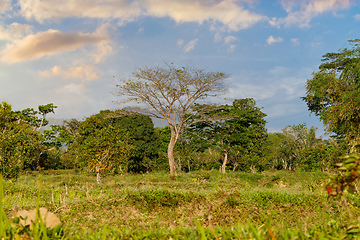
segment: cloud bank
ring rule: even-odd
[[[236,1],[232,0],[137,0],[139,1],[129,0],[65,0],[60,2],[57,0],[19,0],[20,14],[28,20],[34,19],[40,23],[72,17],[81,18],[85,18],[118,19],[120,24],[136,20],[141,17],[168,17],[172,19],[177,23],[194,22],[201,24],[206,21],[224,25],[229,31],[237,31],[248,28],[260,21],[267,19],[264,16],[247,10]]]
[[[314,18],[321,14],[329,12],[334,12],[348,8],[356,1],[354,0],[282,0],[281,4],[283,8],[287,11],[288,15],[284,18],[273,18],[270,22],[271,25],[276,27],[285,26],[287,27],[292,26],[298,26],[302,28],[306,27],[310,27],[310,21]],[[297,8],[300,7],[300,9],[294,11],[294,8]]]
[[[32,31],[32,26],[27,24],[23,24],[17,23],[15,22],[6,27],[2,26],[0,26],[0,40],[3,40],[12,41],[12,40],[21,38],[25,35],[30,34]]]
[[[94,72],[94,66],[86,65],[88,66],[84,66],[74,67],[68,69],[64,69],[59,66],[54,66],[51,70],[38,72],[43,76],[49,78],[54,76],[58,76],[64,79],[73,79],[71,78],[78,79],[84,79],[88,81],[92,81],[100,77],[99,73]]]
[[[11,9],[11,0],[1,0],[0,3],[0,13],[2,13],[6,12],[6,11]]]
[[[79,32],[75,33],[64,33],[57,30],[50,29],[49,31],[28,35],[22,39],[18,39],[6,45],[5,49],[0,54],[0,60],[4,62],[11,63],[21,62],[21,61],[38,59],[45,56],[49,56],[64,51],[72,51],[87,45],[98,45],[102,46],[110,41],[109,37],[104,32],[98,30],[92,34]]]

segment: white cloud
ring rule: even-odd
[[[82,94],[85,89],[85,88],[84,84],[80,83],[82,84],[69,83],[71,84],[66,85],[63,87],[63,91],[73,93],[80,95]]]
[[[24,35],[29,34],[32,32],[32,26],[27,24],[23,24],[17,23],[16,22],[11,24],[6,28],[2,26],[0,26],[0,40],[4,40],[13,41],[11,40],[22,38]]]
[[[227,51],[232,53],[232,51],[233,53],[236,47],[236,45],[232,45],[234,44],[230,45],[230,46]]]
[[[34,19],[42,24],[46,20],[57,20],[70,17],[85,18],[117,19],[121,19],[122,22],[131,21],[140,15],[142,11],[139,5],[135,2],[128,0],[53,0],[19,0],[18,2],[21,9],[20,14],[28,20]]]
[[[220,42],[222,40],[222,36],[221,36],[220,32],[216,32],[216,34],[214,36],[214,42]]]
[[[228,36],[224,38],[224,42],[227,44],[229,44],[233,42],[238,40],[238,38],[233,36]]]
[[[268,22],[272,25],[278,27],[282,25],[289,26],[297,25],[300,27],[310,27],[310,21],[315,17],[319,15],[330,11],[335,12],[339,10],[345,9],[350,7],[355,0],[293,0],[282,0],[282,6],[288,13],[287,17],[278,19],[274,18]],[[300,9],[294,12],[293,9],[299,6],[300,4]]]
[[[354,16],[355,20],[360,21],[360,14],[358,14]]]
[[[110,24],[103,24],[92,34],[95,36],[100,36],[105,38],[105,40],[101,41],[97,44],[96,43],[96,48],[94,52],[89,55],[94,59],[95,63],[97,63],[101,62],[108,56],[114,53],[112,43],[109,38],[108,29],[111,28]],[[123,46],[119,46],[120,49]]]
[[[192,51],[195,47],[198,41],[198,39],[194,39],[192,40],[184,46],[183,50],[186,52],[188,52]]]
[[[74,67],[68,69],[64,69],[59,66],[54,66],[51,70],[38,72],[40,75],[48,78],[56,76],[58,76],[64,79],[83,79],[88,81],[92,81],[100,77],[99,73],[94,72],[94,66],[86,65],[88,66],[84,66]]]
[[[98,45],[106,46],[110,41],[102,26],[95,32],[91,34],[87,33],[64,33],[57,30],[53,30],[51,29],[45,32],[41,32],[36,34],[31,34],[21,39],[14,40],[12,43],[6,45],[6,48],[0,53],[2,62],[13,63],[28,60],[32,60],[47,56],[53,55],[60,52],[67,51],[72,51],[87,45]],[[100,54],[108,53],[110,51],[105,47],[105,49],[100,49]]]
[[[113,46],[107,41],[103,41],[98,44],[94,53],[92,54],[90,54],[93,58],[96,63],[98,63],[104,61],[105,58],[114,53]]]
[[[179,39],[177,43],[178,48],[179,47],[183,46],[184,42],[184,40],[183,39]]]
[[[0,3],[0,13],[3,13],[11,9],[11,0],[1,0]]]
[[[158,17],[169,17],[178,23],[187,22],[196,22],[201,24],[205,21],[211,21],[221,23],[228,29],[232,31],[237,31],[248,28],[260,21],[266,19],[262,15],[251,12],[245,9],[234,1],[228,0],[217,1],[199,0],[141,0],[142,3],[145,8],[148,15]]]
[[[238,41],[238,38],[230,35],[224,38],[224,43],[229,46],[228,47],[227,51],[231,53],[235,51],[236,45],[231,43],[235,42],[233,41]]]
[[[268,99],[274,96],[276,92],[276,91],[273,87],[269,88],[269,86],[256,84],[246,83],[243,83],[239,84],[232,84],[233,87],[230,89],[227,95],[228,98],[236,99],[239,98],[246,98],[250,97],[256,99],[257,101],[260,100]]]
[[[279,37],[277,38],[273,38],[275,37],[271,36],[265,41],[270,45],[274,43],[281,42],[283,41],[283,38]]]
[[[232,31],[237,31],[248,28],[260,21],[266,19],[266,17],[243,8],[240,4],[232,0],[219,0],[215,1],[203,0],[140,0],[136,1],[128,0],[56,0],[19,0],[20,14],[27,19],[34,19],[42,24],[46,20],[60,19],[70,17],[85,18],[118,19],[120,24],[135,20],[141,17],[151,16],[152,17],[169,17],[178,23],[189,22],[196,22],[200,24],[206,21],[220,24]]]
[[[291,41],[294,46],[298,46],[300,43],[298,38],[292,38]]]

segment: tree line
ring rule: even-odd
[[[316,128],[303,124],[287,126],[279,133],[267,133],[265,115],[252,98],[236,99],[230,104],[219,105],[210,102],[226,91],[225,80],[231,76],[220,72],[208,72],[194,68],[178,68],[171,64],[161,67],[152,67],[138,68],[129,79],[121,79],[116,88],[116,94],[129,97],[123,101],[129,103],[134,101],[138,104],[119,110],[103,110],[83,120],[72,119],[64,121],[62,125],[51,125],[49,130],[39,131],[48,124],[46,117],[49,113],[54,113],[56,106],[49,104],[39,106],[37,111],[30,108],[14,112],[8,102],[0,103],[0,170],[5,178],[16,178],[22,170],[57,169],[75,168],[97,173],[99,183],[103,173],[111,174],[131,172],[137,173],[158,170],[170,170],[170,174],[174,175],[176,171],[191,171],[201,169],[217,169],[221,171],[249,171],[256,172],[271,169],[278,169],[312,171],[329,171],[343,153],[356,151],[359,140],[359,84],[360,64],[358,40],[353,40],[351,49],[340,49],[338,53],[326,53],[318,72],[313,73],[306,86],[307,92],[303,98],[312,113],[320,117],[326,128],[333,135],[327,140],[316,137]],[[154,127],[151,117],[165,120],[168,125],[162,128]]]
[[[165,171],[169,170],[168,155],[168,147],[171,137],[171,130],[169,126],[163,127],[154,127],[152,119],[148,116],[122,110],[104,110],[81,121],[74,119],[64,121],[62,125],[51,126],[50,130],[40,131],[33,125],[40,122],[43,115],[31,117],[35,121],[28,122],[17,112],[12,111],[9,104],[3,102],[0,109],[1,116],[0,151],[0,170],[5,178],[17,178],[20,172],[25,170],[58,169],[76,169],[100,174],[143,173],[153,171]],[[266,170],[281,170],[326,171],[330,170],[336,161],[346,150],[347,145],[333,140],[323,140],[316,137],[314,127],[309,128],[304,124],[286,127],[280,133],[268,133],[265,127],[265,114],[257,107],[253,98],[235,100],[232,105],[222,105],[211,111],[203,113],[214,118],[220,116],[219,120],[197,122],[186,130],[180,137],[174,148],[174,160],[175,170],[186,172],[203,169],[208,170],[214,169],[222,171],[245,171],[260,172]],[[47,126],[46,118],[41,126]]]

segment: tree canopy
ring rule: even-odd
[[[215,146],[221,150],[224,154],[222,168],[222,172],[224,173],[228,160],[228,156],[231,154],[234,160],[235,169],[239,164],[239,160],[260,154],[259,150],[262,143],[266,137],[266,131],[265,126],[266,122],[263,118],[267,115],[262,112],[260,108],[256,107],[256,102],[253,98],[236,99],[232,105],[225,105],[217,107],[217,109],[207,112],[208,118],[210,121],[197,123],[192,127],[190,132],[192,133],[195,139],[202,139],[204,140],[203,144],[210,146]],[[202,109],[207,107],[202,106],[198,106]]]
[[[322,63],[319,67],[319,71],[313,73],[312,78],[307,80],[306,89],[306,96],[302,98],[307,104],[309,110],[317,116],[319,116],[326,128],[340,137],[346,138],[350,141],[353,151],[355,145],[359,144],[360,136],[360,83],[360,51],[359,40],[350,40],[351,48],[340,49],[338,53],[328,53],[323,56]]]
[[[56,107],[51,104],[39,106],[42,110],[38,112],[31,109],[26,109],[22,111],[13,111],[11,105],[4,101],[0,106],[0,173],[6,178],[11,178],[15,179],[18,177],[19,171],[25,168],[31,168],[36,169],[39,158],[42,152],[49,149],[49,135],[43,134],[38,130],[47,123],[45,116],[49,111],[53,112]],[[41,113],[42,117],[40,118],[35,115]]]
[[[117,114],[115,111],[105,110],[99,113],[89,117],[84,121],[80,123],[77,132],[76,142],[77,146],[80,150],[81,162],[88,166],[91,165],[101,159],[100,155],[102,154],[107,157],[108,165],[108,170],[120,172],[144,172],[146,169],[146,160],[152,158],[156,157],[157,153],[156,137],[154,133],[154,127],[152,121],[149,117],[132,113],[123,114]],[[74,151],[79,149],[71,149]]]

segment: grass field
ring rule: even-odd
[[[356,196],[348,196],[349,205],[345,207],[342,201],[329,200],[324,187],[330,176],[324,173],[275,171],[258,174],[231,172],[222,174],[217,171],[199,171],[187,173],[180,173],[174,178],[170,178],[168,173],[160,172],[138,175],[128,175],[107,176],[102,179],[102,184],[96,184],[96,176],[77,173],[73,171],[47,171],[42,174],[34,173],[23,175],[14,183],[8,181],[3,184],[3,210],[9,218],[16,211],[33,209],[37,206],[46,208],[60,217],[63,224],[61,238],[66,239],[349,239],[359,237],[360,215],[359,211],[360,199]]]

